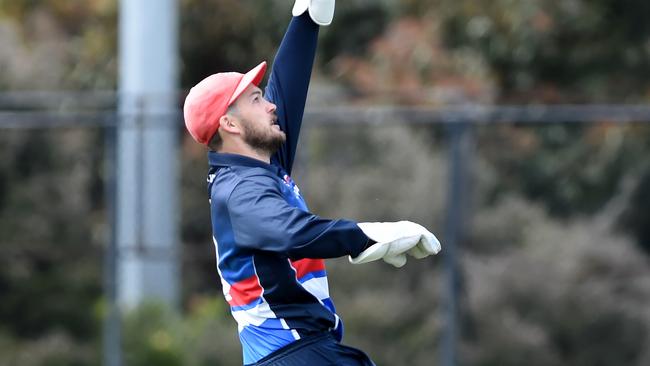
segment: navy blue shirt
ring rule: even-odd
[[[254,363],[274,351],[310,334],[332,331],[340,340],[344,329],[330,298],[324,259],[349,255],[356,256],[364,249],[369,239],[353,221],[324,219],[310,212],[297,186],[290,177],[295,155],[317,43],[318,26],[305,14],[292,20],[278,51],[265,92],[265,98],[277,105],[278,123],[287,136],[286,142],[272,158],[270,164],[248,157],[232,154],[209,152],[208,192],[210,197],[213,234],[219,272],[225,297],[237,322],[245,365]]]

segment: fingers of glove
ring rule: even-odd
[[[440,244],[433,234],[428,235],[423,235],[417,245],[410,249],[409,248],[408,254],[418,259],[424,258],[428,256],[437,254],[441,250]]]
[[[311,0],[311,4],[309,7],[309,12],[310,16],[315,23],[322,26],[326,26],[331,24],[334,15],[335,7],[335,0]]]
[[[349,257],[349,261],[354,264],[366,263],[377,260],[385,256],[388,252],[390,247],[390,243],[383,242],[385,243],[377,243],[372,245],[359,254],[357,257]]]
[[[397,254],[399,255],[391,256],[387,256],[383,257],[383,260],[387,263],[392,265],[395,267],[399,268],[405,265],[407,260],[405,255],[403,254]]]
[[[308,8],[309,6],[310,0],[296,0],[293,7],[292,11],[292,15],[295,16],[299,16],[305,12]]]
[[[440,246],[434,244],[438,241],[434,234],[427,229],[423,226],[416,223],[411,223],[412,225],[412,230],[421,234],[425,240],[426,240],[434,246]]]
[[[438,240],[433,233],[432,233],[423,226],[413,222],[408,221],[404,223],[404,227],[408,227],[408,230],[413,232],[420,233],[422,236],[421,242],[417,244],[421,249],[429,253],[429,255],[437,254],[440,250],[440,244]]]
[[[429,252],[421,247],[420,243],[417,243],[419,244],[410,249],[407,253],[417,259],[422,259],[432,254]]]
[[[402,237],[394,241],[390,242],[390,246],[386,254],[387,256],[391,256],[404,253],[417,245],[421,238],[422,237],[419,235],[412,236]]]
[[[441,251],[441,245],[435,235],[429,232],[428,234],[422,235],[421,242],[417,245],[420,247],[431,255],[434,255]]]
[[[421,236],[423,241],[422,248],[431,254],[437,254],[440,250],[440,244],[435,235],[422,226],[416,223],[408,221],[401,221],[397,222],[384,222],[358,223],[359,228],[370,238],[377,242],[400,242],[393,246],[392,251],[397,252],[402,252],[409,249],[412,244],[408,241],[402,241],[403,238],[408,237]],[[407,246],[406,250],[403,245]]]

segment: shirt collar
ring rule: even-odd
[[[274,165],[252,158],[243,155],[227,153],[220,153],[213,151],[208,151],[208,159],[210,166],[216,167],[239,166],[254,168],[262,168],[268,170],[276,175],[280,176],[280,170]]]

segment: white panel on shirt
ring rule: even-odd
[[[235,311],[230,311],[239,326],[244,326],[248,325],[259,326],[263,323],[268,319],[276,319],[277,317],[275,313],[271,310],[267,302],[263,300],[263,302],[252,308],[247,310]]]
[[[328,282],[326,277],[321,277],[317,278],[312,278],[300,284],[303,285],[302,286],[319,300],[323,300],[329,298]]]
[[[219,263],[219,254],[217,241],[215,237],[213,235],[213,242],[215,247],[216,261],[217,265],[217,269],[222,286],[222,291],[227,302],[231,301],[232,299],[230,293],[229,295],[230,289],[231,287],[229,283],[225,281],[220,270],[218,265]]]

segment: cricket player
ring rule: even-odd
[[[335,0],[297,0],[292,11],[294,15],[278,50],[264,92],[258,87],[268,66],[263,62],[245,74],[230,72],[211,75],[192,88],[185,101],[184,114],[187,130],[196,141],[207,146],[209,163],[208,186],[213,234],[218,269],[225,298],[237,323],[244,365],[375,365],[364,352],[341,344],[343,325],[330,298],[324,259],[346,256],[355,264],[381,259],[398,267],[405,264],[407,254],[419,258],[438,253],[441,245],[434,235],[420,225],[406,221],[383,223],[359,223],[342,219],[325,219],[311,213],[291,176],[316,49],[319,26],[329,25],[334,15]]]

